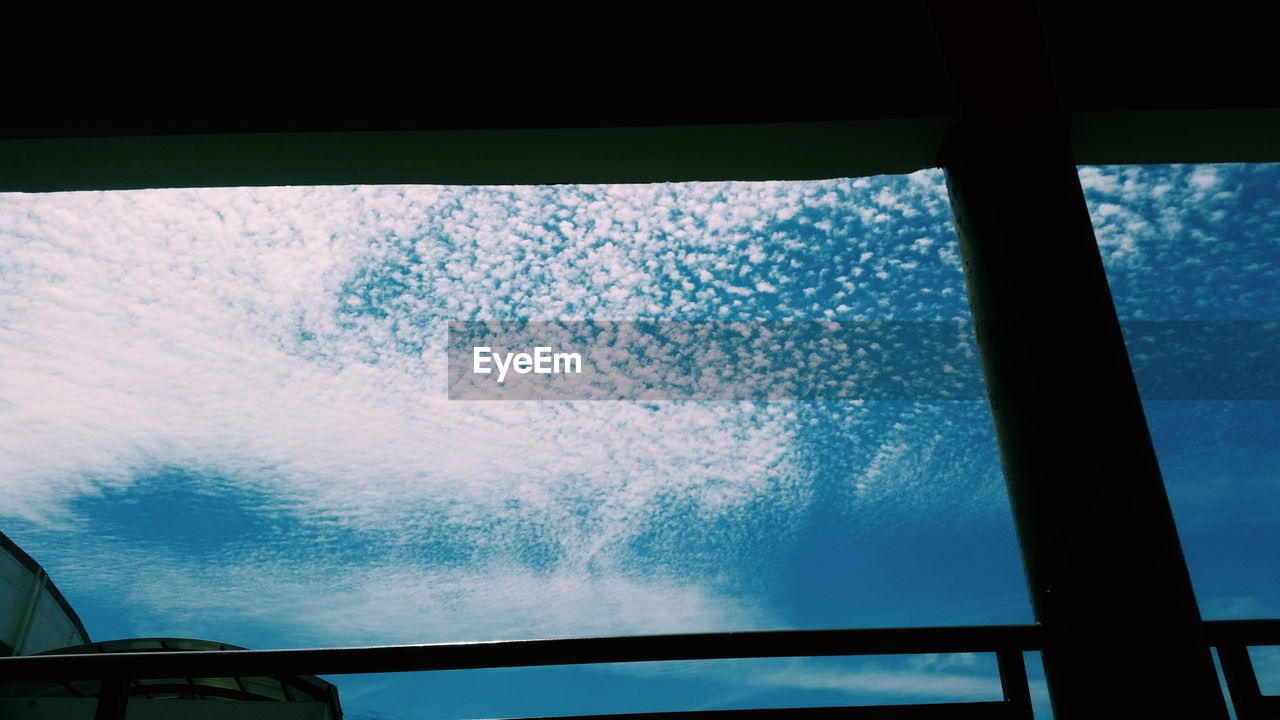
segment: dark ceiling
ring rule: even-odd
[[[360,182],[555,182],[822,176],[902,171],[929,165],[947,128],[976,105],[1056,105],[1077,118],[1077,155],[1089,162],[1278,159],[1275,26],[1258,10],[1216,4],[1193,12],[1165,6],[993,3],[988,5],[907,2],[856,10],[854,23],[815,16],[765,18],[770,35],[734,36],[730,27],[712,42],[672,27],[641,42],[604,35],[594,41],[481,45],[461,54],[467,37],[423,49],[412,66],[376,58],[376,67],[296,65],[292,72],[204,72],[157,62],[137,71],[104,78],[88,74],[12,77],[0,83],[0,189],[35,190],[168,185]],[[143,138],[141,144],[65,141],[74,138]],[[563,134],[564,129],[616,129],[616,133]],[[278,134],[322,133],[303,141]],[[671,128],[704,128],[679,138]],[[780,123],[786,127],[729,127]]]

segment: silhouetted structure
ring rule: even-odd
[[[17,675],[0,672],[0,717],[9,720],[73,720],[100,717],[122,717],[132,720],[183,718],[254,720],[341,720],[342,712],[336,687],[313,676],[291,673],[254,677],[239,673],[183,674],[179,666],[166,674],[106,683],[96,677],[24,680]],[[202,640],[174,638],[126,639],[92,643],[78,616],[38,563],[0,532],[0,632],[0,650],[3,654],[42,657],[112,657],[118,654],[142,653],[149,655],[177,652],[244,651],[241,647]]]
[[[40,565],[5,535],[0,532],[0,656],[32,654],[52,649],[89,642],[89,637],[80,619]]]
[[[336,688],[331,684],[312,676],[286,675],[267,677],[226,676],[171,677],[140,679],[124,685],[112,685],[93,680],[63,682],[48,681],[0,685],[0,717],[16,720],[70,720],[95,717],[101,700],[124,710],[128,698],[126,719],[133,720],[184,718],[243,720],[341,720],[342,714]],[[119,640],[56,649],[45,653],[65,656],[147,652],[151,653],[244,650],[238,647],[204,640],[173,638],[144,638]]]

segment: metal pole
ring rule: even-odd
[[[1217,650],[1226,683],[1230,693],[1237,720],[1259,720],[1266,717],[1263,706],[1264,698],[1261,692],[1247,647],[1243,645],[1220,645]]]
[[[703,659],[982,652],[1040,649],[1041,628],[1032,625],[938,627],[736,632],[723,633],[475,642],[345,648],[274,650],[226,650],[57,654],[0,658],[0,677],[7,682],[40,682],[121,677],[137,680],[182,677],[223,677],[351,674]]]
[[[1227,718],[1225,708],[1070,149],[1065,121],[1004,118],[1009,122],[962,122],[948,141],[943,158],[987,388],[1035,615],[1044,628],[1044,664],[1055,714],[1060,719],[1112,717]]]
[[[996,652],[997,663],[1004,701],[1010,705],[1010,714],[1021,720],[1032,720],[1034,716],[1030,698],[1030,692],[1022,649],[1003,649]]]
[[[102,682],[94,716],[94,720],[125,720],[129,698],[128,693],[128,681],[117,678],[106,678]]]

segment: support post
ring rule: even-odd
[[[129,698],[128,693],[128,681],[120,678],[110,677],[103,678],[97,702],[94,720],[125,720]]]
[[[1112,717],[1227,718],[1226,711],[1070,149],[1067,122],[1049,115],[1015,122],[962,122],[948,141],[943,158],[987,388],[1035,616],[1044,629],[1044,666],[1056,719]]]

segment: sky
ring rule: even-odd
[[[449,321],[959,322],[969,318],[959,257],[940,171],[903,176],[811,181],[519,187],[355,186],[0,194],[0,528],[44,566],[95,638],[192,637],[261,648],[769,629],[1023,623],[1032,619],[988,409],[984,400],[644,401],[467,401],[448,398],[446,338]],[[463,717],[999,699],[993,656],[979,654],[873,658],[740,660],[334,678],[349,718]],[[1280,165],[1222,165],[1082,168],[1080,174],[1122,323],[1259,323],[1280,320]],[[1280,616],[1280,500],[1277,402],[1245,396],[1143,399],[1203,614],[1211,618]],[[1157,346],[1137,370],[1140,388],[1155,388],[1174,362]],[[1280,655],[1259,653],[1259,672],[1280,691]],[[1033,688],[1043,709],[1043,682],[1030,655]]]

